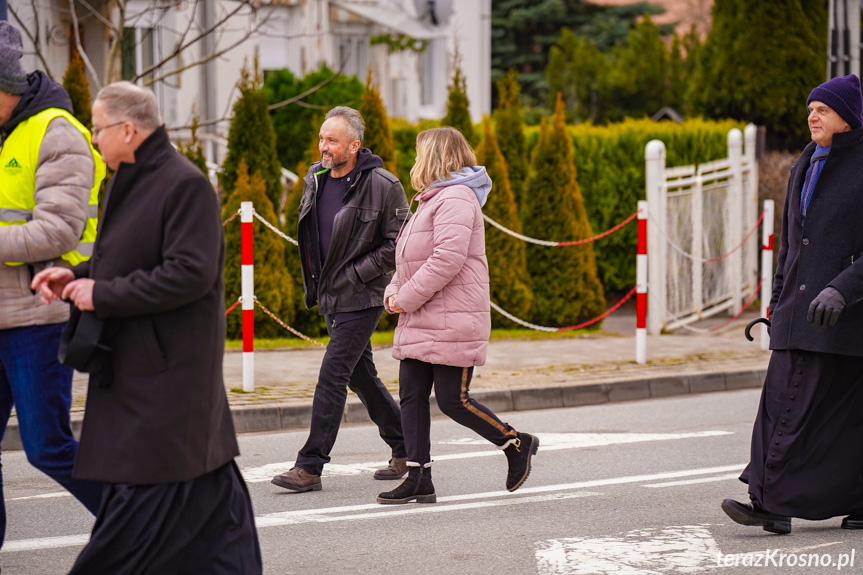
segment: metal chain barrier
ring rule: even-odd
[[[253,211],[253,216],[261,222],[268,228],[287,241],[295,245],[299,245],[298,244],[297,240],[293,239],[282,232],[259,215],[257,211]]]
[[[706,329],[693,327],[687,324],[682,323],[680,319],[666,309],[665,313],[680,324],[680,327],[695,333],[710,333],[718,331],[727,326],[740,317],[745,310],[752,304],[758,294],[763,283],[763,279],[761,279],[750,297],[741,308],[739,312],[721,325]]]
[[[525,236],[507,228],[493,220],[483,213],[484,220],[493,226],[510,235],[529,243],[551,247],[562,247],[578,245],[592,242],[607,236],[617,231],[632,221],[637,217],[637,211],[626,219],[608,230],[602,233],[592,237],[579,240],[560,242],[541,240]]]
[[[559,332],[577,330],[593,324],[603,319],[615,311],[622,305],[635,293],[637,288],[633,287],[624,297],[598,317],[576,325],[564,327],[550,327],[542,326],[530,323],[516,317],[501,308],[493,302],[490,302],[491,307],[496,311],[505,317],[518,324],[538,331],[551,332]]]
[[[318,346],[322,347],[326,347],[326,344],[313,339],[303,334],[285,323],[276,316],[255,298],[254,303],[282,327],[298,337]]]
[[[652,213],[648,214],[649,220],[654,223],[661,236],[666,240],[668,244],[683,256],[691,260],[703,263],[711,263],[719,261],[728,257],[743,247],[748,240],[757,230],[764,218],[764,211],[762,211],[755,225],[746,235],[738,245],[728,252],[719,256],[711,258],[697,258],[693,255],[685,250],[673,241],[659,225]]]

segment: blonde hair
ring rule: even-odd
[[[475,154],[461,133],[453,127],[443,127],[423,131],[417,137],[416,145],[417,157],[414,166],[410,172],[412,187],[418,191],[422,191],[436,181],[443,181],[450,178],[450,173],[459,171],[463,167],[476,165],[477,161]]]

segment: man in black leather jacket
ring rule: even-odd
[[[375,479],[399,479],[405,474],[407,458],[398,405],[378,377],[373,360],[370,338],[383,312],[383,294],[395,267],[395,242],[409,211],[404,191],[397,177],[382,168],[383,161],[362,145],[364,122],[357,110],[341,106],[329,111],[320,130],[321,161],[312,165],[304,180],[304,190],[299,209],[298,236],[307,308],[316,305],[325,318],[330,338],[315,391],[309,437],[299,452],[294,468],[273,478],[272,482],[281,487],[299,492],[320,490],[322,467],[327,463],[343,416],[348,387],[358,395],[392,451],[389,466],[374,473]]]

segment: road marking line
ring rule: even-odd
[[[643,485],[641,487],[654,488],[670,487],[695,484],[713,482],[723,481],[731,479],[738,479],[741,473],[733,473],[724,475],[694,479],[675,481]]]
[[[378,518],[389,519],[394,516],[461,511],[465,510],[543,502],[595,496],[602,494],[594,492],[578,492],[580,493],[539,495],[524,497],[514,497],[510,499],[494,501],[480,501],[469,503],[459,503],[450,505],[418,504],[397,505],[387,506],[377,504],[377,512],[358,513],[332,516],[322,513],[296,513],[292,512],[268,514],[255,518],[257,528],[291,525],[306,523],[323,523],[340,521],[374,519]]]
[[[710,431],[683,433],[555,433],[538,434],[540,441],[540,451],[545,452],[563,449],[572,449],[634,443],[713,437],[733,434],[731,431]],[[437,443],[443,445],[482,445],[489,446],[485,451],[447,454],[432,456],[435,461],[470,459],[484,457],[499,456],[500,451],[483,439],[464,438]],[[284,472],[294,466],[294,460],[243,469],[242,473],[247,483],[270,482],[273,476]],[[384,461],[350,464],[329,463],[325,466],[323,476],[353,476],[371,472],[387,464]]]
[[[90,534],[84,535],[75,535],[10,541],[5,541],[0,553],[5,553],[23,551],[29,551],[41,549],[81,546],[85,545],[90,539]]]
[[[438,497],[438,505],[383,506],[377,503],[272,513],[255,517],[257,528],[300,523],[383,517],[413,513],[432,513],[464,510],[501,504],[508,505],[601,495],[594,492],[586,491],[582,493],[570,494],[556,492],[616,485],[657,481],[702,475],[712,475],[742,469],[745,464],[684,470],[643,475],[618,477],[561,484],[520,488],[516,495],[503,490]],[[0,553],[82,545],[89,541],[89,535],[75,535],[71,536],[11,541],[6,541]],[[479,500],[506,497],[503,501],[493,502]],[[347,515],[328,518],[322,516],[345,512]],[[447,502],[469,501],[472,503],[446,505]],[[379,510],[375,513],[360,513],[371,509]]]
[[[624,573],[693,573],[703,571],[711,565],[715,567],[716,558],[720,550],[708,527],[703,525],[686,525],[661,528],[637,529],[618,536],[588,538],[578,537],[546,540],[537,543],[535,552],[537,571],[540,575],[608,575]]]
[[[70,492],[56,492],[37,495],[31,496],[27,496],[14,498],[10,498],[5,500],[6,502],[17,501],[22,501],[36,499],[56,498],[63,497],[69,497],[71,496]]]

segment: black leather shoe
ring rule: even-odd
[[[841,527],[843,529],[850,529],[852,530],[863,529],[863,515],[849,515],[842,520]]]
[[[778,534],[787,534],[791,532],[791,518],[787,516],[783,516],[770,513],[762,508],[759,504],[754,501],[747,504],[743,504],[731,499],[727,499],[723,501],[721,506],[724,512],[733,520],[739,524],[749,526],[760,526],[766,531]]]

